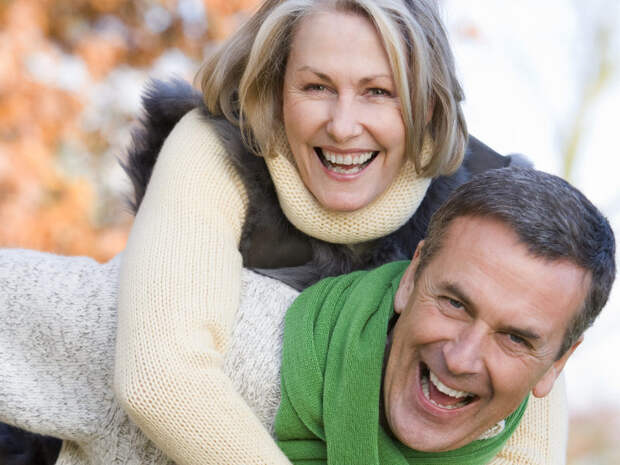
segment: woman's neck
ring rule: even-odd
[[[282,128],[277,135],[274,154],[264,157],[277,192],[280,205],[288,220],[297,228],[308,235],[327,242],[342,244],[357,244],[386,236],[400,227],[414,214],[423,199],[430,184],[431,178],[422,178],[417,175],[413,162],[407,161],[392,184],[376,199],[366,206],[352,212],[344,212],[329,210],[322,206],[305,186],[297,169]],[[424,151],[430,154],[432,147],[430,142],[425,144]]]

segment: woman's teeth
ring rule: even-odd
[[[447,409],[453,409],[462,407],[468,404],[474,396],[473,394],[467,392],[455,390],[443,384],[434,373],[429,370],[428,373],[423,375],[421,380],[422,390],[426,398],[433,404],[439,407]],[[430,388],[429,383],[432,383],[435,388],[442,393],[455,399],[463,399],[453,404],[444,405],[437,402],[430,397]]]
[[[370,151],[366,152],[351,154],[342,154],[329,151],[328,150],[318,149],[317,151],[322,157],[325,166],[331,171],[341,174],[355,174],[361,171],[377,152]]]
[[[331,171],[341,174],[355,174],[361,171],[362,167],[356,165],[350,168],[345,168],[338,166],[332,165],[328,165],[328,169]]]
[[[348,165],[359,165],[364,163],[369,160],[373,156],[374,152],[371,151],[362,153],[358,153],[353,155],[349,154],[344,155],[333,152],[326,150],[322,150],[323,155],[325,159],[333,164]]]

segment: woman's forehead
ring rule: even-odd
[[[304,18],[297,27],[292,38],[291,47],[286,71],[299,71],[308,70],[322,73],[337,72],[349,68],[357,73],[365,75],[377,75],[384,74],[392,77],[392,72],[388,58],[380,37],[374,25],[362,15],[334,10],[321,10]],[[291,65],[294,69],[288,69]]]

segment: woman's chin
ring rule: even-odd
[[[317,196],[317,199],[322,206],[326,209],[338,212],[353,212],[362,209],[371,203],[375,199],[373,198],[363,197],[359,195],[344,195],[340,194]]]
[[[313,194],[320,204],[326,209],[338,212],[351,212],[362,209],[370,204],[378,198],[385,189],[385,186],[378,182],[371,176],[360,176],[355,179],[337,180],[329,178],[323,182],[315,184],[311,190]]]

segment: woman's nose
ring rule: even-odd
[[[348,96],[340,95],[331,104],[329,119],[326,129],[330,137],[337,142],[345,142],[362,134],[363,127],[360,121],[360,109],[356,108],[355,102],[353,98]]]
[[[482,353],[483,340],[484,334],[476,328],[471,326],[462,329],[460,333],[446,343],[443,347],[443,353],[446,365],[452,374],[457,375],[479,374],[483,368]]]

